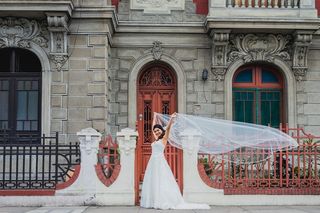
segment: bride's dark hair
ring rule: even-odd
[[[158,124],[156,124],[153,126],[153,130],[156,128],[160,129],[162,132],[162,133],[157,140],[160,139],[162,139],[165,134],[165,130],[162,125]]]

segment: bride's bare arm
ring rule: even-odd
[[[163,139],[162,141],[165,146],[166,146],[167,142],[170,132],[171,127],[174,121],[174,119],[176,116],[176,112],[172,114],[169,121],[167,126],[166,129],[165,136],[164,134]]]

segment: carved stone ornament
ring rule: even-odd
[[[225,74],[227,69],[227,55],[229,43],[229,36],[230,30],[220,30],[222,31],[217,31],[213,33],[212,61],[213,61],[212,68],[212,72],[214,75],[215,79],[219,81],[223,79],[224,79]]]
[[[67,47],[67,41],[68,23],[67,25],[68,20],[68,16],[63,13],[49,12],[45,14],[47,15],[48,27],[50,34],[50,52],[51,58],[56,66],[56,70],[60,71],[68,58]]]
[[[163,53],[163,52],[161,44],[163,44],[159,41],[155,41],[153,42],[153,46],[151,50],[151,51],[153,55],[154,60],[160,60]]]
[[[279,34],[280,35],[268,34],[246,34],[248,35],[241,34],[233,35],[231,39],[231,49],[228,55],[228,62],[231,63],[237,60],[242,59],[246,63],[256,61],[264,61],[273,62],[276,56],[286,61],[290,59],[288,44],[292,37],[288,35],[286,36]]]
[[[48,39],[45,38],[44,32],[46,27],[44,23],[40,23],[35,20],[29,20],[25,18],[18,18],[11,17],[7,18],[0,18],[0,48],[7,47],[11,47],[30,48],[30,43],[33,42],[39,45],[39,46],[47,48],[48,46]]]
[[[66,55],[57,54],[55,55],[50,55],[50,57],[54,64],[56,65],[56,69],[59,71],[61,71],[63,66],[66,62],[68,58],[68,56]]]
[[[155,14],[170,14],[171,12],[171,10],[184,10],[185,8],[185,0],[130,0],[130,9],[136,10],[135,9],[144,11],[144,13]]]
[[[293,48],[294,49],[293,60],[293,64],[292,69],[295,76],[298,81],[300,81],[304,78],[308,68],[307,61],[308,50],[312,40],[312,34],[309,32],[296,32],[295,37]]]

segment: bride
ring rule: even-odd
[[[224,159],[235,163],[243,162],[248,164],[263,161],[272,157],[275,152],[287,149],[297,148],[298,144],[295,139],[279,130],[271,127],[234,121],[215,119],[175,113],[170,116],[161,114],[155,113],[154,120],[153,133],[156,141],[151,144],[152,148],[152,154],[146,169],[142,188],[141,201],[141,206],[146,208],[169,209],[206,209],[211,208],[205,204],[197,204],[185,202],[180,192],[178,185],[164,156],[164,152],[167,142],[176,147],[182,149],[186,146],[196,144],[193,140],[187,141],[183,139],[185,136],[181,129],[187,131],[192,130],[199,134],[200,144],[198,141],[199,150],[198,152],[210,154],[218,156],[223,153],[235,153],[240,150],[242,151],[240,158],[236,157]],[[167,125],[166,131],[162,126]]]
[[[176,113],[172,113],[171,117],[165,130],[162,125],[156,123],[153,127],[153,133],[156,139],[151,145],[152,147],[152,153],[146,169],[143,183],[142,187],[141,198],[141,207],[147,208],[164,209],[210,209],[209,205],[203,204],[189,203],[185,202],[182,196],[177,183],[167,162],[164,155],[164,151],[167,144],[170,131],[172,125],[176,116]]]

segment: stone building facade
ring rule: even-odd
[[[166,1],[140,1],[136,0],[106,1],[75,1],[0,1],[1,17],[1,48],[23,48],[35,53],[41,62],[42,74],[41,132],[47,134],[59,131],[61,142],[76,140],[75,133],[86,127],[91,127],[114,135],[123,128],[128,127],[135,128],[137,117],[137,83],[137,76],[144,65],[154,61],[171,66],[177,77],[177,112],[229,119],[233,119],[232,98],[232,81],[234,74],[239,67],[248,64],[268,65],[277,68],[282,74],[284,79],[283,122],[288,122],[290,126],[302,125],[310,132],[317,133],[320,126],[319,97],[319,70],[317,60],[319,51],[318,30],[319,21],[314,1],[265,1],[265,5],[247,1],[212,0],[208,2],[186,0]],[[204,69],[209,70],[208,80],[202,81],[202,73]],[[152,51],[159,49],[157,55]]]
[[[113,136],[128,127],[139,132],[136,155],[130,155],[130,160],[135,159],[137,164],[130,164],[131,178],[127,183],[132,191],[129,204],[132,204],[133,181],[140,185],[141,181],[139,174],[134,177],[134,168],[144,168],[146,161],[143,157],[144,146],[150,146],[152,110],[167,113],[177,112],[209,117],[243,121],[279,127],[279,123],[293,127],[302,126],[306,132],[319,135],[320,125],[320,45],[319,17],[317,8],[319,1],[309,0],[298,1],[294,0],[157,0],[34,0],[25,1],[8,0],[0,2],[0,128],[13,136],[26,133],[51,135],[58,131],[60,144],[78,140],[76,133],[88,127]],[[183,159],[178,150],[172,150],[178,160],[176,178],[182,188],[182,162],[188,163],[188,155]],[[193,153],[194,166],[196,170],[197,153]],[[194,179],[185,179],[192,185]],[[196,191],[198,187],[191,188]]]

